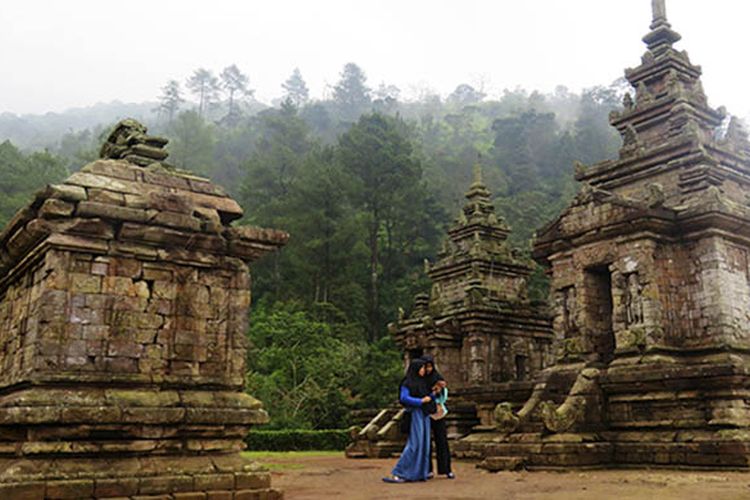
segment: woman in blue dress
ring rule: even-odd
[[[430,389],[425,378],[425,361],[420,359],[410,361],[406,376],[402,381],[399,388],[400,402],[411,415],[411,421],[407,443],[396,465],[393,469],[391,476],[382,479],[387,483],[400,483],[427,480],[430,466],[430,409],[435,406]]]

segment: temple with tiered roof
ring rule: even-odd
[[[555,362],[539,374],[532,396],[521,406],[511,402],[495,407],[492,431],[473,433],[456,445],[458,455],[481,459],[484,467],[493,470],[518,467],[609,466],[748,467],[750,454],[750,316],[750,146],[739,121],[709,106],[701,81],[701,68],[690,61],[688,54],[673,47],[681,38],[667,20],[664,0],[654,0],[652,29],[644,38],[647,48],[639,66],[624,72],[636,95],[625,95],[622,109],[611,114],[610,121],[623,137],[619,158],[588,166],[576,164],[576,179],[583,184],[580,193],[555,221],[538,231],[532,256],[549,269],[554,310]]]
[[[416,295],[411,313],[403,313],[397,322],[390,325],[391,334],[404,353],[405,362],[425,354],[434,356],[441,372],[449,384],[451,401],[447,424],[450,436],[456,439],[479,429],[491,429],[493,409],[502,401],[523,402],[531,393],[534,378],[553,361],[551,318],[546,304],[528,300],[527,283],[534,262],[510,245],[508,238],[510,227],[495,212],[490,192],[482,181],[481,167],[474,167],[474,180],[466,194],[466,201],[449,231],[435,263],[425,262],[425,270],[432,283],[431,293]],[[358,433],[348,451],[349,456],[386,456],[401,450],[403,438],[397,430],[402,411],[395,407],[382,411]]]

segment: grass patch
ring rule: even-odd
[[[339,451],[249,451],[241,453],[243,456],[258,462],[271,471],[299,470],[305,468],[305,464],[296,462],[297,459],[305,457],[324,457],[343,456],[343,452]]]
[[[292,460],[303,457],[323,456],[324,457],[343,456],[343,451],[329,451],[324,451],[246,451],[241,453],[244,457],[262,462],[269,459],[276,460]]]

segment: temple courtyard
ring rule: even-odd
[[[348,499],[515,499],[596,500],[615,498],[619,500],[642,499],[676,500],[699,499],[724,500],[750,498],[750,475],[742,472],[643,469],[631,470],[584,470],[564,472],[533,471],[490,473],[476,468],[474,462],[458,461],[453,464],[458,478],[452,481],[440,478],[424,483],[393,485],[382,483],[381,477],[387,474],[394,463],[394,459],[346,459],[340,452],[258,453],[248,454],[271,470],[273,486],[285,491],[285,498],[291,500],[311,500],[337,498]]]

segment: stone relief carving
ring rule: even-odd
[[[565,338],[570,338],[574,336],[578,333],[578,326],[576,316],[577,303],[576,294],[576,288],[571,286],[562,290],[562,299],[563,321],[564,330],[565,334]]]
[[[632,273],[625,276],[623,295],[625,311],[625,321],[626,327],[642,324],[644,319],[643,309],[643,287],[640,282],[638,273]]]

